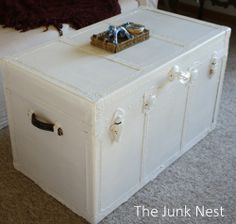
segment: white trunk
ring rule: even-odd
[[[231,29],[156,10],[141,8],[133,12],[115,17],[86,28],[52,43],[37,48],[3,61],[6,97],[15,167],[33,180],[46,191],[75,212],[93,223],[97,223],[158,174],[162,170],[205,136],[215,125],[221,92],[230,33]],[[144,24],[151,32],[150,39],[115,55],[89,45],[91,35],[105,30],[109,24],[121,24],[128,21]],[[43,131],[31,125],[33,112],[39,118],[54,124],[54,132]],[[57,135],[60,127],[63,131],[63,136]]]

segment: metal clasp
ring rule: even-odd
[[[218,62],[219,58],[217,54],[218,53],[214,53],[214,55],[212,56],[209,68],[209,78],[211,78],[217,73],[218,67]]]
[[[110,129],[111,138],[112,142],[117,141],[115,142],[119,142],[123,126],[124,122],[125,111],[121,108],[118,108],[114,114],[112,122],[112,126],[111,124]]]

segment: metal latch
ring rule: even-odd
[[[115,142],[119,142],[123,126],[124,122],[125,111],[121,108],[118,108],[114,114],[112,122],[112,126],[111,124],[110,129],[111,138],[112,142],[117,141]]]
[[[144,110],[145,112],[150,110],[151,108],[154,104],[157,98],[156,95],[152,94],[148,96],[144,101]]]
[[[217,72],[218,68],[218,64],[219,58],[217,54],[218,53],[214,53],[211,59],[211,60],[209,68],[209,78],[212,78]]]
[[[153,87],[147,91],[144,95],[144,104],[143,109],[144,113],[150,111],[150,110],[155,103],[155,102],[157,98],[157,88]]]

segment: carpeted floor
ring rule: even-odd
[[[232,38],[228,65],[225,80],[218,124],[216,129],[186,154],[164,171],[152,182],[135,194],[132,198],[117,209],[102,221],[101,224],[152,224],[156,223],[167,224],[236,224],[236,31]],[[80,224],[86,222],[66,208],[50,196],[45,193],[36,185],[30,180],[20,173],[13,169],[10,143],[8,129],[0,130],[0,224]],[[187,207],[193,209],[197,206],[204,206],[207,208],[224,208],[223,218],[202,218],[198,217],[184,218],[168,218],[164,217],[154,218],[147,217],[143,218],[136,216],[136,210],[134,206],[143,205],[149,208],[156,208],[162,211],[165,205],[171,208],[178,208],[187,205]]]

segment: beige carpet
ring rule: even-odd
[[[44,192],[35,184],[29,179],[13,168],[10,141],[9,136],[8,129],[0,130],[0,224],[68,224],[78,224],[87,223],[68,209],[62,205],[53,198]]]
[[[215,224],[219,223],[230,224],[236,223],[236,126],[236,35],[234,34],[231,44],[231,48],[230,55],[223,92],[221,108],[218,125],[215,131],[208,136],[196,146],[158,176],[154,181],[149,184],[102,221],[103,224],[138,223],[174,223],[172,224],[193,223],[199,224],[210,223]],[[0,130],[0,224],[78,224],[86,222],[44,192],[30,180],[13,168],[10,142],[8,129]],[[190,206],[199,205],[203,205],[213,207],[220,206],[224,206],[226,210],[226,217],[223,219],[169,219],[137,218],[134,207],[136,205],[145,205],[150,208],[166,205],[174,207],[182,206],[186,204]]]

